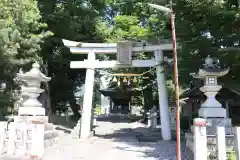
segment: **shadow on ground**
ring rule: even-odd
[[[51,119],[51,123],[54,123],[52,124],[62,126],[68,129],[72,129],[76,126],[77,122],[76,118],[73,116],[69,116],[67,119],[66,116],[53,116]]]
[[[134,122],[137,123],[131,126],[136,126],[134,127],[126,128],[122,128],[118,130],[116,130],[112,133],[106,134],[98,134],[98,132],[97,131],[95,136],[104,139],[111,139],[111,141],[117,142],[117,146],[115,146],[115,148],[124,152],[132,152],[137,155],[140,159],[142,158],[145,160],[175,160],[176,158],[176,141],[165,141],[161,139],[161,131],[159,130],[151,130],[145,127],[145,125]],[[128,123],[130,127],[131,125],[129,124],[132,124],[131,120],[125,116],[124,118],[120,116],[111,116],[109,117],[102,117],[98,119],[98,121],[116,123]],[[185,146],[184,144],[184,140],[182,140],[182,146],[181,144],[182,152],[183,153],[184,151]],[[186,160],[186,158],[182,154],[182,160]]]
[[[111,115],[107,116],[99,116],[97,119],[97,121],[104,122],[119,123],[129,123],[130,121],[130,120],[127,115]]]

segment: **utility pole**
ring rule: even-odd
[[[175,92],[175,96],[176,114],[176,140],[177,140],[176,144],[176,148],[177,160],[181,160],[181,149],[180,132],[180,112],[179,95],[179,84],[178,75],[177,50],[176,42],[175,25],[175,15],[173,11],[172,6],[173,5],[171,0],[170,1],[170,8],[169,8],[162,6],[154,4],[149,4],[149,6],[158,10],[169,14],[170,16],[171,25],[172,33],[173,54],[174,64],[174,76]]]

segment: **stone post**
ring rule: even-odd
[[[157,128],[157,112],[153,112],[155,113],[152,113],[152,127],[153,129]]]
[[[147,118],[148,120],[147,127],[150,128],[152,127],[152,123],[151,114],[150,112],[147,112]]]
[[[33,121],[31,125],[32,129],[32,143],[31,147],[30,156],[33,158],[42,159],[44,152],[44,123],[36,121],[36,122]]]
[[[240,127],[235,127],[234,130],[235,145],[236,153],[236,159],[239,160],[240,158]]]
[[[151,121],[151,128],[153,129],[157,128],[157,110],[155,106],[151,109],[150,115]]]
[[[217,144],[218,160],[227,160],[226,146],[225,127],[221,126],[219,127],[217,127]]]
[[[165,78],[164,69],[162,66],[158,66],[156,67],[157,79],[158,88],[159,102],[160,117],[161,125],[161,132],[163,140],[171,140],[171,135],[170,124],[168,108],[168,97],[167,92]],[[160,50],[158,50],[154,52],[155,54],[156,63],[158,64],[163,62],[164,58],[163,57],[163,52]]]
[[[207,160],[207,142],[206,129],[207,123],[205,119],[199,118],[195,118],[194,121],[194,152],[194,160]]]
[[[7,127],[7,122],[0,122],[0,156],[4,153],[5,149],[6,145],[5,147],[6,136],[6,132],[5,131]]]
[[[7,147],[7,153],[10,155],[14,155],[16,150],[15,140],[16,138],[16,125],[18,124],[14,123],[10,123],[9,125],[9,129],[8,133],[9,135]]]

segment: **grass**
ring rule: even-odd
[[[237,160],[236,155],[236,153],[234,152],[227,152],[227,160]],[[217,160],[218,159],[216,155],[216,154],[212,155],[211,155],[207,158],[210,160]]]
[[[236,155],[236,153],[234,152],[228,152],[227,155],[227,160],[237,160]]]
[[[94,110],[94,113],[97,115],[101,115],[102,114],[101,107],[102,106],[96,106]]]

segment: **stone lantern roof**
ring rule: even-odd
[[[33,79],[38,80],[42,82],[47,82],[51,80],[51,78],[44,75],[40,70],[40,65],[36,62],[32,64],[32,69],[29,71],[25,73],[18,73],[18,76],[23,80],[31,80]]]
[[[203,79],[207,76],[212,76],[221,77],[225,75],[229,72],[229,68],[224,66],[221,66],[219,61],[218,59],[214,59],[209,56],[205,59],[205,62],[201,68],[199,69],[198,73],[194,73],[193,76],[195,78]]]

